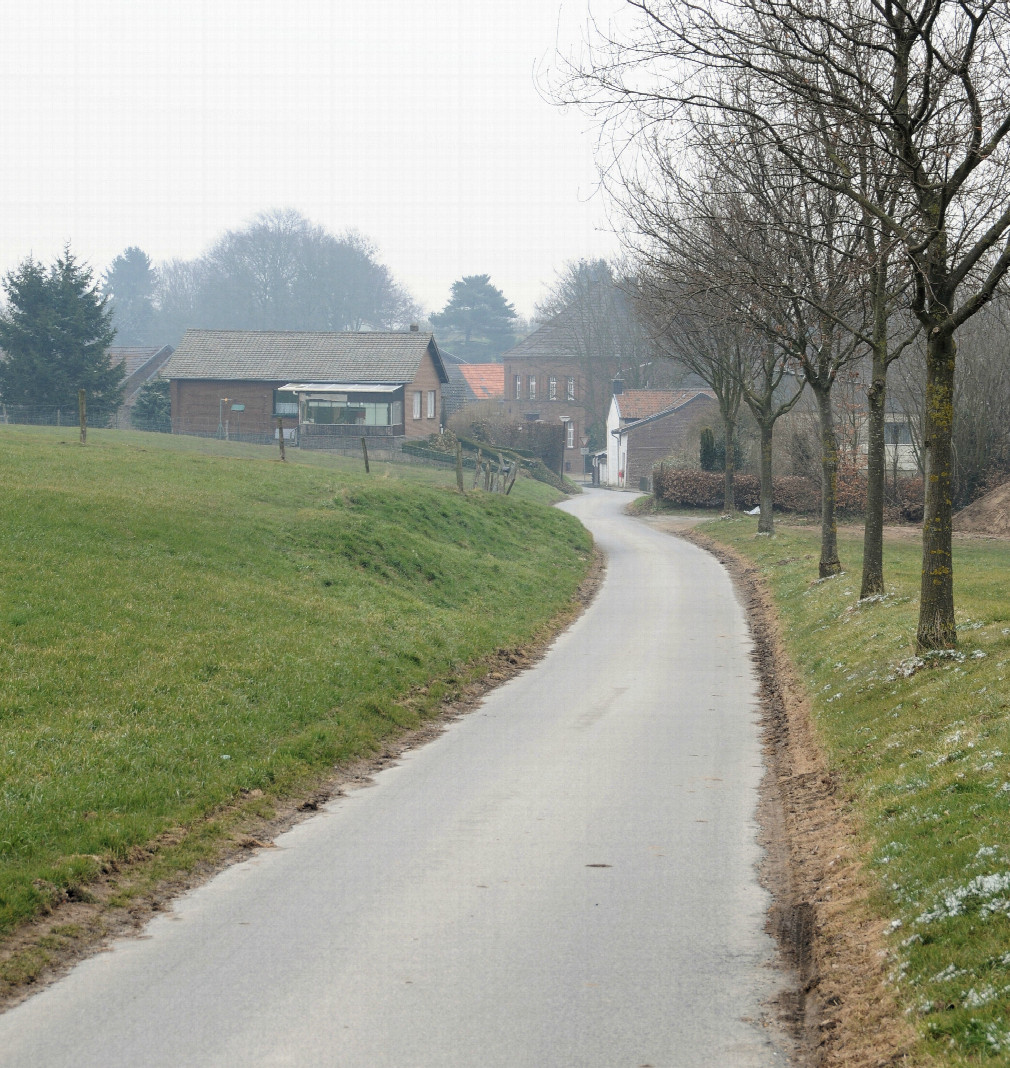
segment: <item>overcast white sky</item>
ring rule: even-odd
[[[6,0],[0,49],[0,130],[4,136],[0,268],[4,274],[29,254],[48,263],[66,242],[99,273],[127,246],[140,245],[155,261],[199,255],[224,229],[240,227],[262,209],[292,207],[336,233],[354,227],[377,244],[381,258],[428,311],[443,306],[453,279],[485,272],[526,315],[566,260],[617,251],[596,186],[591,120],[550,106],[537,93],[532,70],[578,40],[588,0],[142,0]],[[618,9],[620,0],[593,0],[593,12]]]

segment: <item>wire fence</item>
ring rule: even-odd
[[[222,442],[278,448],[277,430],[247,429],[234,417],[219,424],[215,421],[177,420],[174,428],[168,412],[148,419],[125,405],[113,411],[106,411],[88,406],[87,411],[87,430],[129,430],[177,435],[207,442]],[[352,428],[355,432],[311,442],[301,440],[297,428],[285,427],[285,448],[299,448],[357,457],[362,457],[361,436],[368,436],[368,453],[375,461],[426,466],[439,466],[429,458],[411,455],[400,450],[401,439],[388,435],[367,434],[374,428]],[[77,407],[35,406],[0,404],[0,424],[61,428],[76,431],[79,426],[79,413]]]
[[[10,404],[0,404],[0,424],[63,427],[79,427],[79,411],[77,406],[33,406]],[[171,432],[171,420],[165,416],[144,420],[125,406],[109,410],[89,405],[87,409],[87,424],[89,428],[104,429],[128,429]]]

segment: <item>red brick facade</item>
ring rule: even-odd
[[[423,358],[413,381],[406,386],[404,392],[404,433],[407,439],[423,438],[440,430],[439,422],[442,410],[442,398],[441,383],[433,360],[427,353]],[[420,393],[420,418],[414,419],[414,393]],[[434,391],[433,407],[429,396]]]
[[[551,359],[546,357],[512,356],[507,352],[504,357],[505,389],[504,401],[506,416],[517,421],[532,419],[548,423],[571,422],[571,427],[567,437],[564,455],[564,473],[579,476],[585,470],[582,449],[586,432],[586,411],[582,402],[585,395],[584,375],[578,363],[568,358]],[[554,381],[553,397],[551,385],[552,377]],[[531,378],[534,393],[531,397]],[[569,396],[569,380],[571,384],[571,396]]]
[[[248,381],[186,380],[172,379],[170,386],[173,432],[206,435],[216,435],[220,424],[227,424],[228,435],[233,437],[252,435],[273,436],[277,424],[273,406],[274,391],[284,385],[286,381],[270,382]],[[286,429],[297,427],[297,415],[283,417],[283,424]],[[244,405],[244,411],[232,412],[231,405]]]

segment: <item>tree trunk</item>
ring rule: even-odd
[[[928,335],[924,429],[925,490],[920,608],[916,643],[920,650],[951,648],[957,644],[953,594],[951,499],[953,396],[956,346],[950,331],[935,326]]]
[[[885,452],[886,367],[879,353],[875,352],[873,360],[873,379],[868,394],[867,447],[867,489],[862,578],[860,599],[884,593],[883,568],[883,514],[886,465]]]
[[[773,503],[772,443],[774,422],[770,420],[766,422],[762,420],[759,425],[760,429],[760,513],[758,525],[758,533],[774,534]]]
[[[837,574],[842,570],[837,548],[837,531],[835,514],[837,491],[837,476],[839,463],[837,441],[834,429],[830,389],[816,388],[811,381],[817,400],[821,446],[822,482],[821,509],[821,551],[818,574],[822,578]]]
[[[736,511],[734,483],[735,459],[734,445],[735,423],[732,419],[724,417],[725,451],[724,476],[724,513],[732,514]]]

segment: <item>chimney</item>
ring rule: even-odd
[[[416,333],[419,332],[419,323],[411,323],[409,328],[410,332]]]
[[[619,376],[613,380],[612,387],[613,395],[616,396],[623,394],[624,384],[622,379]]]

